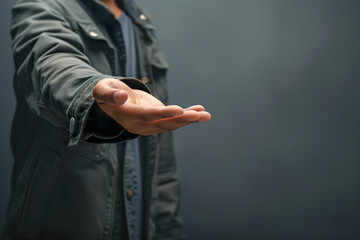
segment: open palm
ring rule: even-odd
[[[127,130],[132,133],[142,135],[149,135],[157,133],[168,132],[195,122],[200,122],[209,121],[211,116],[202,106],[198,105],[185,109],[181,108],[180,106],[174,105],[165,106],[163,103],[153,96],[144,91],[140,90],[132,89],[122,82],[116,79],[102,79],[94,88],[93,93],[95,100],[101,109]]]

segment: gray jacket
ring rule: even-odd
[[[114,203],[117,179],[119,175],[116,143],[136,137],[106,117],[92,119],[88,117],[95,108],[92,90],[98,81],[107,77],[118,78],[133,88],[149,91],[166,104],[167,100],[166,81],[167,64],[162,52],[158,49],[153,27],[149,21],[149,16],[132,0],[125,0],[120,3],[122,7],[134,21],[138,68],[137,73],[140,80],[115,76],[114,48],[108,32],[114,25],[116,20],[106,7],[98,0],[20,0],[14,5],[11,31],[13,40],[14,59],[16,70],[14,78],[14,88],[16,93],[17,105],[12,127],[11,144],[15,160],[11,182],[12,192],[7,214],[4,239],[45,239],[104,240],[110,238],[114,219]],[[184,239],[184,234],[182,223],[178,217],[179,199],[179,184],[176,170],[171,133],[139,137],[140,156],[142,161],[142,173],[144,193],[144,239]],[[133,218],[133,209],[125,208],[126,219]],[[132,199],[124,194],[125,205]],[[130,226],[128,225],[129,238],[132,238]],[[124,186],[124,193],[132,186]],[[105,125],[109,129],[100,129]]]

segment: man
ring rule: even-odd
[[[14,86],[17,99],[17,107],[13,123],[11,141],[15,161],[11,184],[12,189],[4,235],[4,239],[74,239],[78,240],[107,239],[184,239],[183,226],[178,216],[179,198],[179,185],[173,152],[171,131],[195,122],[210,121],[210,114],[200,105],[184,109],[178,106],[167,106],[166,77],[167,63],[158,47],[153,28],[146,13],[132,0],[20,0],[13,6],[12,33],[15,67]]]

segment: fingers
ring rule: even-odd
[[[136,133],[142,135],[149,135],[157,133],[169,132],[188,125],[194,123],[204,122],[208,121],[212,118],[209,112],[203,111],[197,111],[188,109],[184,111],[180,107],[176,106],[168,106],[161,109],[163,110],[144,109],[141,115],[142,117],[136,121],[132,121],[132,125],[127,130],[133,133]],[[175,113],[179,115],[176,116],[170,116]],[[204,108],[202,107],[196,107],[199,110]],[[139,115],[134,114],[134,118]],[[164,110],[168,108],[168,112]],[[123,105],[122,108],[127,105]],[[184,113],[179,114],[182,111]],[[177,112],[178,110],[182,110],[181,111]]]
[[[184,110],[194,110],[199,112],[200,111],[205,111],[205,108],[201,105],[196,105],[189,107]]]
[[[191,110],[187,111],[185,111],[182,115],[165,119],[163,119],[151,122],[140,124],[142,125],[137,127],[147,129],[140,135],[150,135],[156,133],[160,133],[172,131],[198,121],[201,119],[201,114],[195,111]]]
[[[200,116],[199,120],[195,122],[203,122],[210,121],[211,119],[211,114],[207,112],[206,112],[204,107],[200,105],[196,105],[189,107],[184,110],[186,111],[193,110],[199,112]]]
[[[200,116],[200,119],[196,122],[206,122],[211,120],[211,114],[209,112],[203,111],[198,113],[201,115]]]
[[[210,120],[211,118],[211,114],[205,111],[198,112],[193,110],[187,110],[180,116],[175,117],[156,121],[151,123],[155,123],[154,124],[153,134],[154,133],[160,132],[159,133],[172,131],[178,129],[178,128],[186,126],[193,123],[205,122]]]
[[[172,105],[168,106],[150,107],[144,107],[135,105],[135,104],[130,103],[128,104],[124,104],[118,108],[122,111],[123,115],[135,122],[150,122],[162,119],[169,118],[176,116],[182,115],[184,113],[184,109],[178,106]]]
[[[168,118],[180,115],[184,113],[184,111],[181,107],[177,106],[164,106],[166,107],[156,108],[152,108],[154,109],[148,108],[144,108],[141,113],[140,115],[142,120],[146,122],[149,122],[166,118]]]

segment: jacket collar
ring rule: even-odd
[[[150,22],[150,18],[149,16],[144,9],[137,4],[134,0],[118,0],[121,1],[124,7],[124,10],[128,13],[126,14],[130,15],[135,22],[135,23],[140,24],[149,24]]]

